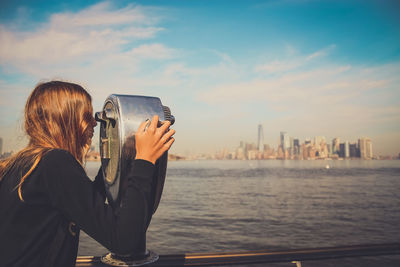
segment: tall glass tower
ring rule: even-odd
[[[260,152],[262,152],[264,149],[264,142],[263,129],[261,124],[259,124],[258,127],[258,136],[257,147]]]
[[[283,152],[290,148],[290,140],[289,135],[285,132],[280,132],[280,144]]]
[[[360,138],[358,142],[359,142],[360,156],[363,159],[372,159],[373,155],[372,150],[372,143],[371,139],[366,137],[361,137],[363,138]]]

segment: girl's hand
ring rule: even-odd
[[[169,121],[164,121],[160,127],[156,127],[160,118],[157,115],[153,116],[151,123],[149,120],[142,123],[139,127],[135,135],[136,153],[136,159],[141,159],[149,161],[155,164],[156,160],[164,154],[171,146],[175,140],[172,136],[175,132],[175,130],[171,129],[168,130],[170,123]]]

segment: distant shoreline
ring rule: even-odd
[[[400,160],[399,158],[392,157],[388,156],[377,158],[370,159],[354,158],[324,158],[302,159],[286,159],[278,158],[256,159],[235,159],[219,158],[215,158],[193,157],[186,157],[174,155],[170,154],[169,156],[168,154],[168,160],[171,161],[185,161],[208,160],[217,160],[240,161],[275,161],[273,160],[280,161],[335,161],[358,160],[364,161],[379,160]],[[100,162],[101,158],[100,159],[100,155],[96,156],[96,157],[92,156],[86,157],[86,161],[93,162]]]

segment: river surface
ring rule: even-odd
[[[400,161],[389,161],[337,160],[293,161],[267,160],[265,161],[173,161],[168,163],[167,177],[161,202],[153,218],[147,234],[147,247],[159,254],[170,254],[196,252],[240,251],[253,250],[303,248],[400,242]],[[380,256],[330,260],[301,262],[303,267],[324,266],[400,266],[400,256]],[[82,232],[78,255],[102,255],[108,252],[102,246]],[[86,167],[89,177],[95,176],[100,164],[96,162],[88,162]],[[250,266],[296,266],[292,263],[249,265]]]

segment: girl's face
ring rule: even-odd
[[[87,130],[88,144],[90,147],[94,133],[94,127],[97,126],[97,123],[94,117],[92,115],[90,118],[89,126]]]

